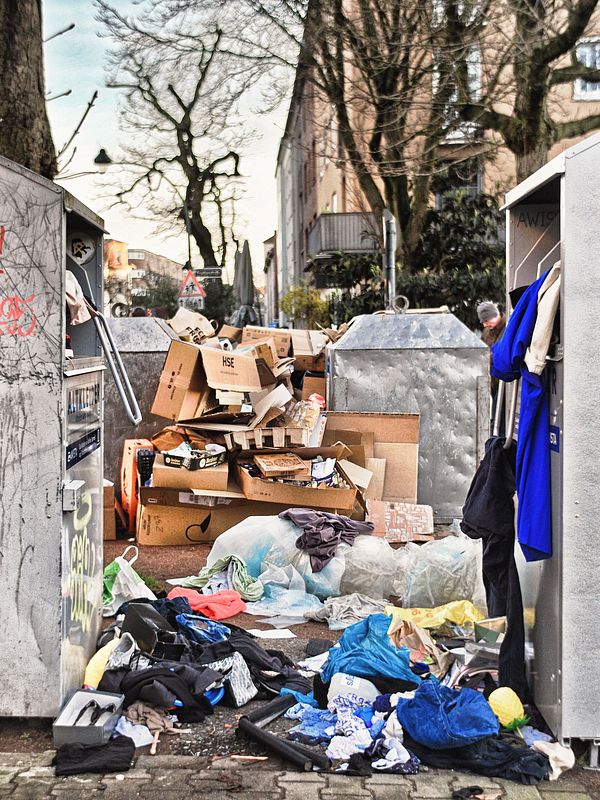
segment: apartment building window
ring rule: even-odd
[[[331,199],[331,209],[332,213],[336,213],[338,212],[338,208],[337,193],[333,191]]]
[[[578,60],[588,68],[596,69],[600,69],[600,38],[580,42],[577,47],[577,54]],[[581,79],[576,79],[574,86],[574,98],[581,100],[600,100],[600,82]]]
[[[459,191],[466,191],[469,195],[474,196],[480,193],[482,189],[482,173],[481,164],[478,159],[473,158],[462,161],[447,161],[441,170],[434,178],[432,182],[432,189],[435,200],[434,204],[437,211],[442,209],[444,199]]]

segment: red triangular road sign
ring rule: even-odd
[[[198,281],[192,270],[189,270],[180,288],[179,297],[206,297],[206,293],[205,291]]]

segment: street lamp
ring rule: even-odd
[[[105,149],[101,148],[98,153],[93,162],[97,169],[92,171],[87,171],[65,175],[57,175],[56,178],[60,180],[72,179],[90,175],[105,174],[109,166],[110,166],[114,163],[107,153]]]
[[[113,164],[112,159],[109,157],[104,148],[101,148],[98,153],[94,160],[94,163],[97,167],[98,173],[105,174],[109,166]]]

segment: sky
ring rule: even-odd
[[[72,133],[94,91],[98,90],[99,96],[74,143],[78,147],[75,157],[65,170],[66,176],[95,170],[93,161],[101,147],[110,155],[116,151],[120,135],[117,123],[118,91],[106,89],[104,65],[107,40],[98,37],[100,26],[96,21],[93,0],[44,0],[44,39],[73,22],[76,28],[45,44],[46,89],[50,97],[71,89],[71,95],[48,101],[48,108],[55,146],[60,150]],[[241,171],[247,178],[244,197],[238,203],[238,235],[249,240],[257,285],[263,277],[262,266],[264,258],[263,241],[272,235],[276,227],[276,190],[274,177],[277,151],[284,127],[287,110],[285,104],[269,115],[254,115],[249,111],[249,122],[258,135],[248,147],[241,162]],[[109,236],[127,242],[131,249],[144,248],[182,262],[187,261],[187,239],[184,233],[176,237],[156,236],[152,224],[133,219],[122,209],[110,209],[110,200],[101,197],[105,192],[96,175],[85,175],[78,178],[59,180],[72,193],[104,219]],[[115,0],[115,5],[122,14],[135,7],[131,0]],[[197,254],[193,265],[201,266],[201,259]],[[232,280],[233,270],[229,264],[228,275]]]

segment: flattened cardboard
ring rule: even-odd
[[[202,349],[196,344],[172,340],[159,381],[157,392],[150,413],[178,422],[197,418],[216,405],[216,401],[210,397],[211,393],[205,375],[202,362]],[[208,348],[204,348],[210,352],[221,352]]]
[[[229,478],[229,466],[226,462],[214,467],[204,469],[190,470],[183,468],[173,467],[165,465],[163,455],[157,454],[153,467],[152,477],[153,487],[178,488],[188,490],[194,489],[223,491],[227,490]]]
[[[215,330],[209,320],[201,314],[198,313],[184,307],[180,307],[173,318],[168,320],[168,324],[178,336],[200,344],[206,339],[215,337]]]
[[[266,338],[272,338],[275,342],[278,358],[286,358],[292,354],[292,340],[291,331],[287,329],[274,329],[266,327],[254,326],[246,326],[243,328],[241,341],[244,343],[249,341],[260,340]]]
[[[237,342],[241,340],[243,329],[228,325],[224,324],[220,329],[217,334],[218,338],[225,338],[229,339],[234,342]]]
[[[385,459],[367,458],[365,466],[371,472],[373,476],[368,488],[365,492],[365,499],[380,500],[383,498],[385,478],[386,464]]]
[[[374,436],[373,454],[375,458],[387,460],[386,466],[383,499],[392,502],[401,502],[416,503],[417,499],[419,416],[414,414],[363,413],[357,412],[328,412],[327,427],[330,436],[335,436],[338,429],[355,431]]]
[[[241,432],[253,430],[266,420],[273,409],[281,409],[294,398],[285,386],[280,385],[271,390],[263,391],[258,398],[254,397],[254,416],[249,423],[247,415],[243,415],[238,424],[233,419],[228,423],[223,423],[219,421],[213,421],[216,415],[207,416],[205,420],[189,422],[188,427],[226,432],[235,431]],[[275,416],[280,415],[278,410]]]
[[[272,368],[279,359],[274,339],[271,337],[267,338],[239,344],[235,351],[238,354],[250,354],[257,358],[261,358],[266,362],[268,366]]]
[[[305,375],[303,381],[301,399],[307,401],[312,394],[317,394],[323,397],[326,397],[326,381],[325,376],[321,377]]]
[[[369,520],[374,524],[374,535],[380,536],[390,543],[401,543],[432,540],[434,531],[433,512],[431,506],[405,503],[397,503],[373,500],[368,500],[367,504]]]
[[[346,475],[347,475],[355,486],[364,491],[368,488],[373,477],[373,473],[368,470],[348,460],[343,459],[339,462]]]

